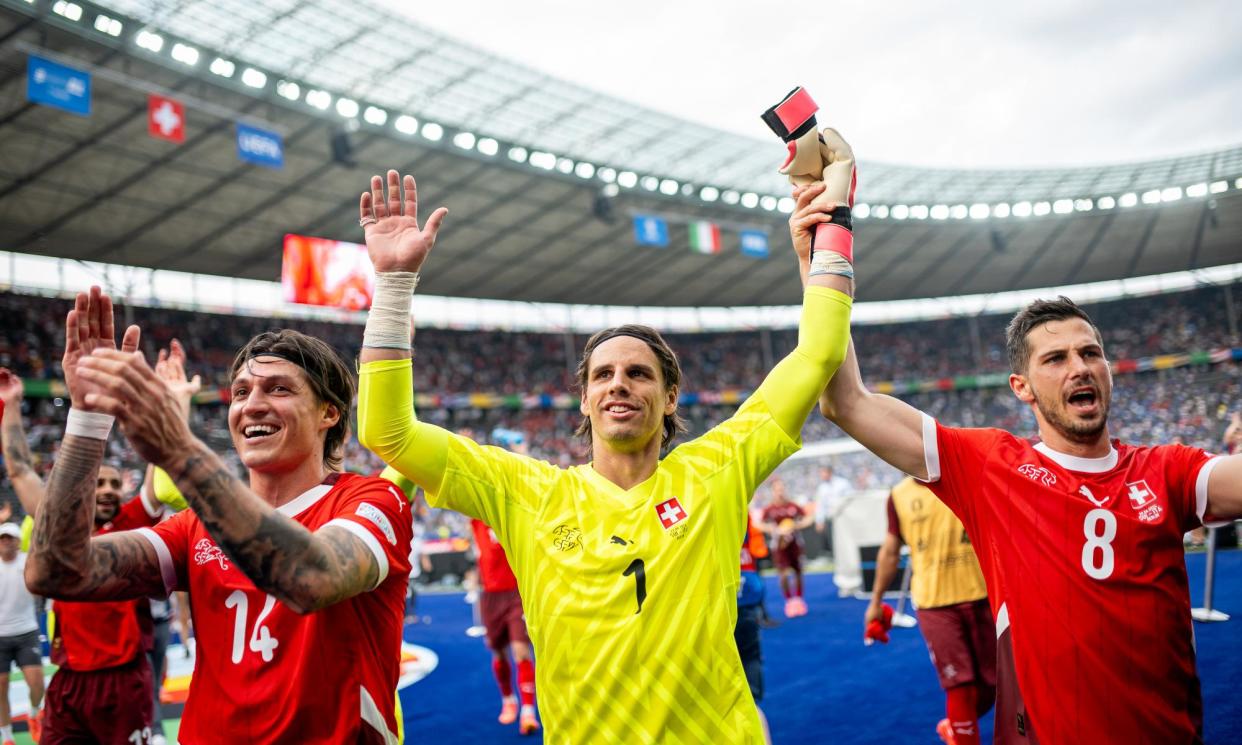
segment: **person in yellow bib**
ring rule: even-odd
[[[491,525],[510,560],[524,603],[529,634],[538,660],[537,679],[547,743],[763,743],[762,728],[733,637],[739,581],[738,547],[746,530],[747,505],[756,487],[800,445],[800,431],[825,385],[845,357],[853,286],[848,262],[820,262],[838,271],[814,271],[809,232],[831,215],[806,207],[825,187],[809,189],[790,219],[791,231],[807,280],[798,347],[778,365],[732,417],[700,437],[668,450],[683,425],[676,412],[682,374],[675,355],[655,329],[631,324],[602,331],[588,340],[579,367],[581,434],[591,442],[591,463],[566,469],[496,447],[486,447],[414,417],[410,316],[412,293],[446,211],[439,208],[419,227],[415,179],[389,170],[387,184],[377,175],[360,201],[360,219],[378,279],[361,350],[359,429],[361,442],[424,489],[429,504],[458,511]]]
[[[947,700],[946,717],[937,725],[937,732],[948,745],[977,745],[980,741],[978,718],[992,708],[996,687],[996,629],[988,603],[986,585],[977,559],[964,527],[952,511],[925,486],[909,476],[893,487],[888,503],[888,532],[878,555],[873,597],[864,617],[865,628],[885,618],[883,595],[897,575],[900,549],[903,541],[910,546],[912,567],[911,591],[927,647]]]

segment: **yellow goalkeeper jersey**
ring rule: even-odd
[[[563,469],[452,435],[444,481],[427,502],[481,519],[494,529],[518,578],[529,632],[537,654],[537,687],[550,743],[762,743],[760,726],[733,637],[739,576],[738,553],[745,530],[747,504],[757,485],[799,445],[776,423],[762,400],[754,396],[735,416],[703,436],[673,449],[650,478],[627,492],[586,466]]]
[[[779,463],[799,448],[799,431],[827,382],[846,355],[850,298],[834,291],[812,288],[806,294],[798,349],[782,360],[734,416],[702,436],[672,450],[646,481],[626,491],[597,473],[590,464],[566,469],[475,442],[414,418],[410,360],[372,361],[360,368],[359,432],[362,443],[425,490],[429,503],[483,520],[496,532],[517,578],[535,654],[540,706],[548,745],[724,744],[758,745],[764,738],[734,640],[740,549],[745,532],[747,505],[755,489]]]

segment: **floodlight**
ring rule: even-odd
[[[483,137],[478,140],[476,147],[479,152],[485,155],[492,156],[496,155],[499,150],[499,144],[495,139],[487,137]]]
[[[394,123],[394,128],[400,133],[408,135],[413,135],[417,132],[419,124],[418,120],[412,116],[403,114],[397,117]]]
[[[659,189],[662,194],[673,196],[678,192],[679,186],[678,182],[672,179],[664,179],[660,182]]]
[[[910,208],[910,216],[912,219],[925,220],[929,217],[929,207],[926,205],[912,205]]]
[[[1009,217],[1011,213],[1011,209],[1009,203],[998,203],[992,207],[992,217],[1003,219]]]
[[[1054,202],[1052,206],[1053,210],[1056,214],[1067,214],[1073,212],[1073,200],[1069,199],[1059,199]]]
[[[1033,214],[1036,216],[1045,216],[1051,212],[1051,204],[1046,201],[1035,202],[1033,206]]]
[[[637,174],[631,171],[621,171],[617,176],[617,183],[624,188],[633,188],[637,183],[638,179]]]
[[[955,219],[964,219],[968,216],[969,212],[968,208],[964,205],[958,204],[960,205],[954,205],[951,210],[951,216]]]
[[[573,172],[575,163],[572,159],[565,157],[561,157],[557,159],[556,165],[556,169],[563,174],[569,174]]]
[[[1160,196],[1162,201],[1166,202],[1177,201],[1181,199],[1183,195],[1182,187],[1169,187],[1162,190]]]
[[[82,7],[75,3],[64,0],[57,0],[53,6],[53,12],[66,18],[73,21],[78,21],[82,15]]]
[[[1208,187],[1207,183],[1197,183],[1186,188],[1186,196],[1192,198],[1205,196],[1208,192]]]
[[[659,185],[659,179],[654,176],[643,176],[640,182],[643,188],[648,191],[656,191]]]
[[[197,48],[179,42],[174,44],[171,50],[170,55],[174,60],[190,66],[196,65],[200,57],[200,53]],[[292,97],[296,100],[297,94]],[[138,45],[142,46],[140,40]],[[295,88],[297,84],[293,84]],[[142,37],[140,32],[139,37]],[[160,43],[162,44],[162,38]]]
[[[462,131],[453,136],[452,141],[454,145],[462,149],[473,149],[477,139],[474,134],[470,132]]]
[[[1131,192],[1122,195],[1117,202],[1121,207],[1126,208],[1135,206],[1138,202],[1138,194]]]
[[[578,162],[574,168],[574,173],[579,177],[585,179],[589,179],[594,176],[596,169],[593,164],[586,162]]]
[[[1032,213],[1032,206],[1030,202],[1025,201],[1013,204],[1012,213],[1013,216],[1021,218],[1029,217]]]
[[[1161,198],[1161,191],[1158,189],[1153,189],[1143,193],[1140,200],[1145,204],[1156,204],[1160,202]]]
[[[135,39],[135,44],[141,48],[145,49],[154,53],[158,53],[163,47],[164,43],[164,38],[156,33],[143,29],[136,34]],[[197,51],[194,56],[197,61]],[[193,64],[188,61],[187,64]]]
[[[236,68],[235,63],[225,59],[217,57],[213,61],[209,67],[210,72],[223,77],[232,77]],[[324,97],[328,95],[326,92],[323,92]],[[326,104],[321,108],[327,108]]]
[[[1116,200],[1110,196],[1106,196],[1098,199],[1096,205],[1098,209],[1113,209],[1116,205]]]
[[[518,163],[525,163],[528,157],[528,152],[524,147],[517,146],[509,149],[508,154],[509,159]]]
[[[422,137],[431,141],[439,141],[443,136],[444,132],[442,126],[434,122],[427,122],[422,125],[421,132]]]
[[[880,219],[884,219],[888,217],[889,213],[889,207],[886,205],[874,205],[871,210],[871,215]]]
[[[865,203],[857,203],[852,210],[853,217],[860,219],[867,219],[870,215],[871,209],[869,204]]]
[[[796,203],[794,199],[790,197],[783,197],[778,200],[777,208],[781,213],[788,214],[792,213],[796,205]]]
[[[1084,212],[1092,210],[1094,205],[1092,200],[1088,198],[1080,198],[1075,200],[1074,201],[1074,207],[1075,211]]]
[[[988,205],[984,203],[974,203],[969,208],[969,213],[970,218],[978,220],[985,219],[990,215],[990,209]]]
[[[249,87],[256,88],[262,88],[266,85],[267,75],[261,71],[253,68],[246,68],[243,72],[241,78],[242,82]],[[338,110],[341,104],[338,103]],[[355,105],[355,114],[356,112],[356,103]]]
[[[123,25],[121,21],[102,14],[96,17],[94,26],[96,30],[107,34],[114,37],[119,37],[123,29]]]
[[[389,115],[384,109],[373,106],[368,106],[363,113],[363,118],[368,123],[377,126],[381,126],[385,124]]]
[[[736,190],[727,190],[722,193],[721,198],[724,203],[731,205],[735,205],[739,203],[740,195]]]
[[[529,164],[535,167],[546,170],[551,170],[555,168],[556,164],[556,156],[551,153],[543,151],[532,151],[529,157]]]
[[[760,198],[760,206],[764,209],[770,211],[775,210],[777,203],[777,198],[770,195],[765,195]]]
[[[1209,192],[1212,194],[1222,193],[1228,189],[1228,181],[1213,181],[1209,186]]]
[[[278,95],[292,101],[297,101],[300,97],[301,93],[300,86],[295,82],[284,80],[278,80],[275,87]]]
[[[702,200],[708,202],[715,202],[719,197],[719,191],[716,187],[710,186],[705,186],[700,190],[699,195]]]
[[[755,208],[759,202],[759,198],[757,194],[749,192],[742,194],[740,202],[743,207],[750,208]]]
[[[909,215],[909,209],[908,205],[901,204],[892,206],[890,212],[890,216],[896,220],[905,220]]]

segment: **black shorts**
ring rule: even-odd
[[[14,636],[0,636],[0,674],[7,675],[14,663],[19,667],[42,666],[42,645],[38,629]]]

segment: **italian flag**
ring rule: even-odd
[[[689,231],[690,247],[697,252],[705,254],[718,254],[721,249],[720,227],[713,223],[705,221],[694,221],[689,224]]]

